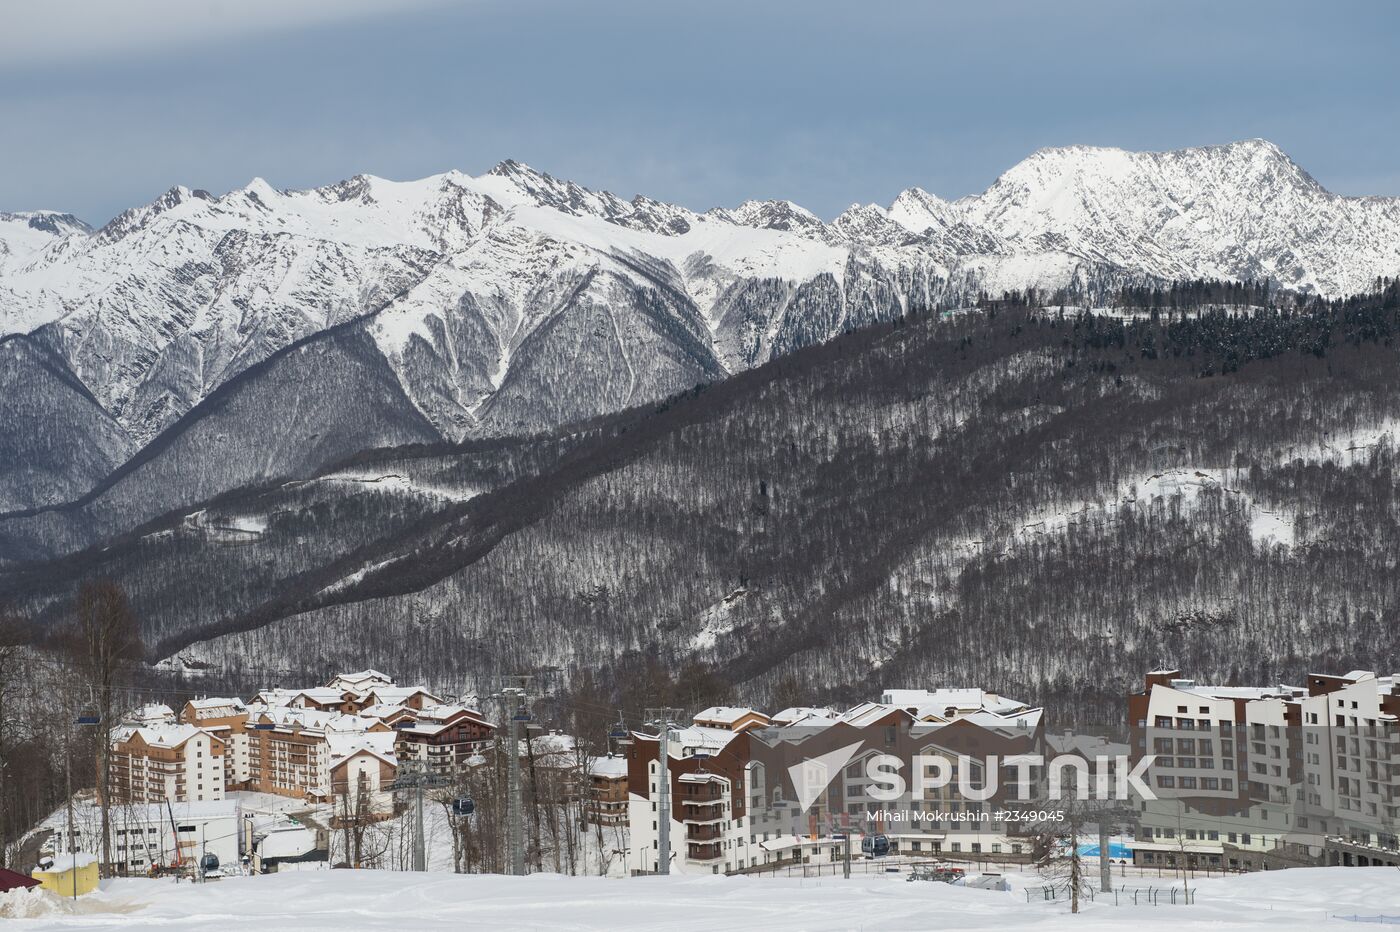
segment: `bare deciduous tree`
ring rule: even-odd
[[[110,809],[111,776],[110,772],[111,732],[115,724],[117,691],[133,665],[144,653],[137,621],[120,586],[108,579],[84,583],[78,595],[72,645],[75,660],[88,689],[97,719],[98,734],[97,789],[101,815],[101,854],[103,875],[110,876],[111,866]]]

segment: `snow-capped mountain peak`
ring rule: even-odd
[[[718,209],[710,212],[710,216],[729,222],[758,229],[769,229],[810,235],[822,231],[825,225],[815,214],[789,200],[755,200],[751,199],[730,210]]]
[[[889,218],[911,232],[922,233],[933,228],[947,228],[958,221],[957,208],[949,202],[918,187],[912,187],[902,192],[891,205],[888,211]]]

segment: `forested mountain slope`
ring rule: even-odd
[[[173,515],[103,549],[6,573],[0,592],[42,622],[60,619],[79,576],[112,575],[128,588],[156,654],[226,669],[318,669],[394,661],[400,675],[470,686],[497,672],[558,667],[563,678],[612,668],[623,682],[655,656],[672,669],[704,668],[734,695],[762,701],[797,684],[816,693],[857,695],[883,683],[975,683],[1023,697],[1103,709],[1145,668],[1174,663],[1219,680],[1295,679],[1308,667],[1374,666],[1395,651],[1400,543],[1393,439],[1400,412],[1396,346],[1400,296],[1392,284],[1383,296],[1296,311],[1175,315],[1147,309],[1131,321],[1003,305],[987,312],[907,317],[801,350],[718,384],[535,441],[406,449],[362,456],[316,481],[230,496],[192,515]],[[193,603],[161,579],[205,577],[217,598]],[[268,566],[255,586],[238,579],[248,566]]]
[[[360,328],[348,326],[333,329],[282,351],[223,386],[87,494],[70,503],[0,516],[0,555],[7,559],[33,559],[69,552],[130,529],[174,507],[198,502],[235,487],[302,474],[367,448],[442,439],[404,395],[381,353]]]

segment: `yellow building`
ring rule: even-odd
[[[37,868],[32,871],[32,877],[40,882],[42,887],[64,897],[71,897],[91,892],[98,887],[99,877],[98,859],[93,855],[81,852],[57,855],[53,865],[47,868]]]

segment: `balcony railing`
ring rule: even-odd
[[[693,801],[702,802],[718,800],[723,798],[724,794],[723,788],[717,784],[709,784],[702,787],[687,786],[680,795],[683,800],[687,802]]]
[[[719,843],[707,843],[703,844],[688,844],[688,860],[706,862],[720,860],[724,857]]]
[[[687,804],[682,816],[683,820],[689,822],[702,822],[718,820],[724,818],[724,810],[723,803],[719,802],[700,804],[692,804],[686,800]]]

